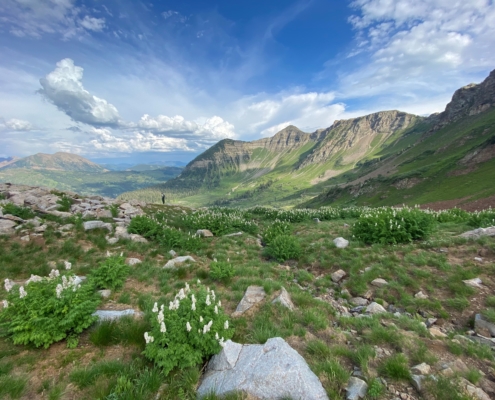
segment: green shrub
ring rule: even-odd
[[[211,279],[219,281],[229,281],[234,275],[234,267],[229,262],[219,261],[215,261],[210,264],[210,275]]]
[[[472,213],[469,219],[468,224],[473,227],[478,228],[482,227],[485,228],[491,226],[495,226],[495,210],[490,209]]]
[[[66,212],[70,211],[71,205],[73,204],[72,199],[63,194],[57,202],[58,206],[59,204],[58,210],[61,211]]]
[[[8,203],[4,205],[3,206],[3,213],[6,214],[10,214],[14,216],[16,216],[25,220],[29,219],[34,218],[35,214],[34,213],[30,208],[26,207],[18,206],[12,203]]]
[[[407,243],[414,240],[425,239],[430,235],[434,225],[434,218],[430,213],[418,209],[402,208],[404,209],[384,208],[379,208],[362,214],[352,228],[353,235],[357,238],[368,244],[376,243],[387,244]]]
[[[146,216],[135,216],[131,221],[128,227],[128,233],[138,234],[144,237],[149,239],[153,239],[157,237],[162,231],[162,226],[156,221]]]
[[[94,292],[94,287],[88,283],[79,284],[77,278],[73,275],[62,275],[56,270],[52,270],[49,277],[44,278],[32,276],[25,286],[15,286],[7,279],[5,285],[8,295],[3,309],[0,313],[0,327],[8,337],[12,338],[14,344],[33,344],[37,347],[42,346],[46,348],[51,344],[67,338],[67,347],[75,347],[77,343],[77,335],[90,326],[97,318],[91,315],[95,311],[100,300]]]
[[[368,387],[367,396],[372,399],[377,399],[381,397],[384,392],[384,388],[385,389],[383,385],[378,378],[373,378],[370,382]]]
[[[107,289],[116,290],[121,288],[125,282],[129,272],[129,266],[125,264],[125,258],[120,256],[112,256],[104,260],[99,266],[99,267],[91,271],[89,278],[97,289]]]
[[[109,205],[108,208],[110,211],[113,218],[117,218],[119,215],[119,206],[116,204],[111,204],[113,205]]]
[[[271,243],[277,236],[284,235],[290,235],[291,231],[291,227],[289,223],[284,221],[276,220],[264,231],[263,236],[263,241],[267,244]]]
[[[379,368],[379,372],[385,376],[390,378],[400,380],[400,379],[407,380],[411,377],[407,359],[405,355],[401,353],[398,353],[388,358],[381,364]]]
[[[146,346],[143,354],[161,368],[166,375],[176,367],[182,369],[194,366],[200,363],[210,356],[219,352],[224,341],[231,338],[234,332],[229,325],[227,316],[223,311],[220,303],[216,298],[215,292],[199,284],[192,290],[187,283],[185,288],[181,289],[169,306],[154,304],[151,316],[151,331],[145,333]]]
[[[265,253],[268,256],[274,258],[279,261],[283,262],[289,259],[293,259],[297,260],[301,254],[301,248],[299,243],[295,237],[286,235],[280,235],[276,236],[266,248]]]
[[[221,235],[231,233],[240,230],[244,232],[254,234],[258,233],[258,225],[250,219],[246,219],[243,212],[239,210],[219,207],[213,207],[206,210],[199,210],[194,213],[183,216],[183,224],[189,228],[197,230],[198,229],[207,229],[216,235]]]

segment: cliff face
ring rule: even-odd
[[[299,168],[303,168],[311,164],[315,164],[323,162],[338,154],[342,154],[341,162],[345,163],[356,162],[370,152],[374,147],[383,143],[392,135],[397,132],[412,126],[422,118],[411,114],[393,110],[395,111],[384,111],[357,118],[345,120],[338,120],[330,127],[322,132],[323,138],[310,155],[301,164]]]
[[[440,129],[450,123],[455,122],[467,116],[475,115],[485,111],[490,108],[495,106],[495,70],[493,70],[485,80],[479,84],[470,84],[455,91],[451,101],[447,105],[445,110],[441,113],[433,115],[429,118],[434,125],[433,131]]]

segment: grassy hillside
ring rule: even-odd
[[[43,186],[55,188],[61,190],[66,190],[88,195],[99,195],[111,197],[116,197],[123,192],[135,190],[164,182],[175,177],[181,172],[182,168],[172,167],[166,167],[156,170],[140,172],[130,171],[119,171],[99,172],[95,173],[89,172],[44,170],[40,169],[15,168],[9,169],[0,169],[0,182],[6,182],[38,186]],[[158,201],[160,197],[155,200]]]

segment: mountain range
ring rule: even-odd
[[[467,85],[457,90],[443,112],[424,117],[395,110],[379,112],[356,118],[336,121],[328,128],[306,133],[293,126],[288,126],[272,137],[248,142],[228,139],[222,140],[192,160],[178,176],[161,185],[146,190],[164,191],[169,196],[186,205],[224,205],[251,206],[261,204],[288,206],[300,203],[306,207],[333,204],[388,205],[426,203],[439,206],[441,201],[451,201],[453,205],[479,205],[480,199],[491,199],[495,190],[495,158],[495,70],[482,83]],[[123,194],[125,198],[141,196],[140,191]]]

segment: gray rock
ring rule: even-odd
[[[10,235],[14,233],[14,227],[17,225],[16,222],[9,220],[0,219],[0,235]]]
[[[29,235],[25,235],[25,236],[20,237],[20,240],[27,242],[31,241],[30,240],[30,236]]]
[[[121,311],[113,310],[98,310],[94,313],[92,315],[98,317],[100,321],[109,320],[116,320],[121,318],[125,316],[139,316],[143,313],[139,313],[132,309],[127,309],[125,310],[119,310]]]
[[[341,237],[339,237],[333,240],[333,241],[336,247],[339,248],[345,248],[349,245],[349,241]]]
[[[62,225],[59,229],[61,231],[68,231],[73,229],[74,227],[74,225],[72,224],[64,224],[66,225]]]
[[[480,388],[478,388],[472,385],[466,385],[466,390],[469,395],[474,397],[475,399],[482,400],[490,400],[490,396]]]
[[[470,231],[465,232],[459,236],[461,237],[469,239],[477,239],[483,236],[495,236],[495,226],[491,226],[493,227],[484,228],[480,228]]]
[[[468,339],[474,342],[490,346],[491,348],[495,348],[495,339],[493,339],[481,336],[464,336]]]
[[[348,382],[346,389],[347,394],[346,395],[346,400],[357,400],[366,396],[367,391],[368,387],[367,383],[363,380],[356,377],[351,377]]]
[[[173,256],[171,257],[176,257],[177,255],[177,253],[173,250],[171,250],[167,253],[169,253],[169,255]]]
[[[111,224],[109,223],[104,223],[103,221],[95,220],[93,221],[88,221],[84,222],[83,226],[86,231],[89,230],[101,228],[106,229],[111,233],[113,229]]]
[[[214,236],[212,232],[209,230],[205,229],[201,229],[196,231],[196,235],[203,237],[212,237]]]
[[[319,218],[313,218],[313,221],[316,223],[320,223],[321,222]]]
[[[106,298],[110,297],[111,293],[111,290],[107,289],[103,290],[99,290],[98,292],[102,298]]]
[[[72,213],[68,212],[64,212],[55,210],[51,211],[47,211],[48,214],[56,216],[62,218],[68,218],[72,217]]]
[[[346,272],[341,269],[338,270],[331,274],[331,278],[333,282],[337,283],[341,280],[347,275]]]
[[[127,232],[127,228],[123,226],[117,226],[115,232],[115,236],[118,238],[128,239],[135,242],[139,242],[146,243],[149,241],[140,235],[136,234],[131,234]]]
[[[358,306],[367,306],[369,301],[367,299],[360,297],[353,297],[355,298],[351,298],[350,302],[355,305]]]
[[[414,297],[420,299],[428,299],[428,295],[424,294],[422,291],[418,291],[420,292],[416,293]]]
[[[239,236],[243,235],[243,232],[239,231],[240,232],[237,232],[229,234],[224,235],[224,237],[230,237]]]
[[[126,258],[125,263],[130,266],[132,266],[138,264],[142,262],[140,259],[134,258]]]
[[[379,304],[375,302],[373,302],[367,306],[366,309],[366,313],[371,314],[385,313],[387,312],[385,308]]]
[[[385,280],[381,278],[375,278],[371,283],[371,285],[378,287],[382,287],[388,285],[388,282]]]
[[[221,352],[212,358],[205,373],[204,377],[197,391],[198,399],[214,392],[219,397],[235,391],[243,392],[260,400],[278,399],[288,397],[294,400],[329,400],[326,392],[317,377],[310,369],[304,359],[281,338],[271,338],[263,345],[240,345],[229,340]]]
[[[425,375],[429,374],[431,369],[430,365],[427,364],[423,362],[423,363],[417,365],[412,367],[411,370],[412,373],[418,375]]]
[[[411,383],[414,388],[419,392],[420,392],[423,390],[424,386],[424,382],[426,378],[425,376],[421,375],[412,375],[411,378]]]
[[[19,217],[10,214],[6,214],[2,216],[2,219],[7,220],[13,221],[21,223],[27,222],[25,220]]]
[[[477,288],[483,288],[482,281],[479,277],[468,280],[463,280],[463,283],[466,285],[470,287]]]
[[[190,256],[180,256],[170,260],[165,264],[163,268],[167,268],[165,269],[171,268],[175,268],[177,264],[180,264],[185,262],[186,261],[195,262],[194,258],[193,258]]]
[[[107,243],[112,245],[117,243],[119,240],[120,239],[116,237],[110,238],[111,237],[106,237]]]
[[[279,303],[285,307],[291,309],[289,310],[293,310],[296,308],[295,307],[291,299],[290,295],[284,287],[283,288],[282,286],[280,295],[275,298],[272,302],[273,303]]]
[[[231,316],[236,317],[241,315],[252,307],[256,304],[260,302],[264,299],[266,294],[263,287],[257,286],[249,286],[246,291],[243,297],[237,307],[236,310]]]
[[[482,336],[489,337],[495,337],[495,324],[491,323],[484,318],[482,314],[476,314],[475,317],[474,325],[474,329],[476,333]]]
[[[46,231],[47,227],[47,225],[43,225],[36,227],[34,230],[34,232],[38,233],[42,233]]]

